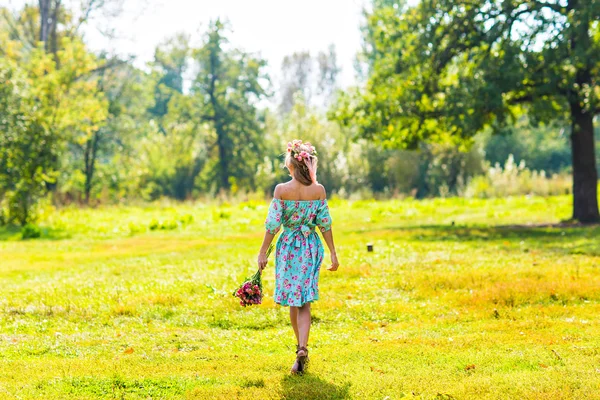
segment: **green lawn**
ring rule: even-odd
[[[287,376],[294,358],[295,342],[288,319],[288,309],[275,305],[269,296],[261,307],[241,308],[230,293],[253,269],[262,237],[268,201],[226,205],[189,205],[134,207],[109,207],[88,210],[66,209],[44,215],[42,239],[22,241],[18,230],[0,230],[0,399],[124,398],[257,399],[431,399],[600,399],[600,227],[527,227],[522,224],[556,223],[570,216],[570,197],[546,198],[516,198],[492,200],[443,199],[420,201],[351,202],[330,200],[341,270],[334,274],[322,268],[319,300],[313,306],[309,372],[300,378]],[[265,274],[265,292],[273,293],[274,271],[271,262]],[[366,253],[366,243],[373,243],[375,252]]]

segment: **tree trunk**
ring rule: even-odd
[[[573,64],[577,66],[575,81],[579,89],[572,91],[569,99],[571,111],[572,127],[571,137],[573,168],[573,219],[585,223],[600,222],[597,195],[598,175],[595,156],[595,144],[593,120],[594,115],[592,111],[583,107],[583,96],[581,92],[585,87],[593,87],[593,66],[589,53],[593,47],[590,35],[591,29],[592,15],[586,3],[578,0],[569,0],[567,4],[569,11],[573,13],[576,23],[572,23],[570,42],[571,57]]]
[[[58,51],[57,28],[60,8],[62,0],[38,0],[40,16],[40,27],[39,40],[43,42],[45,50],[54,54]]]
[[[219,154],[220,176],[221,184],[221,188],[229,192],[230,187],[229,178],[229,162],[227,152],[226,134],[219,121],[216,121],[217,141]]]
[[[50,12],[51,0],[39,0],[40,24],[40,29],[39,40],[43,42],[46,46],[48,39],[50,31],[50,23],[51,19],[50,17],[51,13]]]
[[[585,223],[600,222],[600,216],[598,206],[597,191],[598,177],[595,154],[595,143],[594,136],[593,115],[588,111],[583,110],[579,103],[573,103],[571,106],[572,128],[571,138],[573,171],[573,219]]]
[[[96,131],[91,139],[87,142],[84,155],[85,169],[85,203],[89,205],[89,203],[95,170],[95,163],[97,155],[98,148],[98,144],[100,137],[99,131]]]
[[[47,50],[53,54],[54,54],[54,59],[57,64],[57,68],[59,68],[59,63],[60,61],[57,55],[58,49],[57,27],[59,15],[59,11],[61,6],[61,0],[56,0],[51,16],[51,20],[52,22],[50,26],[49,39],[49,46],[46,46]]]
[[[217,98],[216,87],[216,82],[219,75],[219,54],[220,48],[218,43],[210,47],[210,85],[208,89],[208,93],[213,113],[213,120],[215,129],[217,136],[217,143],[219,155],[220,177],[220,188],[229,191],[230,187],[229,180],[229,164],[227,144],[228,140],[227,136],[228,134],[224,125],[224,118],[221,105]]]

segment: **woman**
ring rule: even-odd
[[[258,265],[262,272],[267,264],[266,252],[274,237],[283,224],[284,230],[277,242],[275,255],[276,285],[274,296],[276,303],[285,306],[290,306],[290,319],[297,341],[296,360],[291,370],[292,373],[303,373],[308,359],[308,342],[311,320],[310,303],[319,298],[318,284],[319,272],[324,256],[324,249],[321,241],[314,228],[319,227],[330,251],[332,267],[326,268],[330,271],[336,271],[339,266],[335,249],[331,227],[332,220],[329,211],[324,187],[317,183],[316,173],[317,165],[317,152],[310,143],[303,143],[299,140],[288,143],[285,164],[292,178],[289,182],[277,185],[274,192],[274,197],[270,204],[267,218],[265,222],[266,231],[258,258]]]

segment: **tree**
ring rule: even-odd
[[[215,145],[217,150],[219,188],[228,191],[232,185],[232,180],[240,178],[252,181],[257,165],[260,161],[261,143],[260,137],[262,133],[260,116],[257,109],[257,104],[266,94],[265,85],[269,82],[262,71],[266,64],[264,60],[256,58],[251,55],[238,50],[229,48],[225,33],[226,27],[218,20],[211,24],[203,46],[193,53],[198,72],[192,84],[191,91],[194,96],[199,114],[197,118],[203,122],[209,123],[216,135]]]
[[[420,141],[469,142],[474,135],[486,127],[501,127],[525,109],[533,122],[542,123],[562,119],[570,122],[573,165],[573,219],[583,222],[595,222],[600,220],[597,197],[597,171],[595,157],[593,119],[600,112],[598,80],[600,76],[600,0],[523,0],[501,1],[476,0],[467,3],[450,0],[423,0],[417,6],[405,9],[400,13],[392,7],[383,7],[374,11],[369,17],[368,24],[372,42],[372,70],[365,90],[342,98],[332,116],[347,125],[355,124],[362,137],[374,138],[393,146],[415,148]]]
[[[280,90],[281,94],[280,111],[284,116],[293,109],[296,95],[300,94],[305,101],[309,104],[312,93],[312,86],[311,77],[313,69],[313,60],[308,51],[296,52],[291,55],[284,57],[282,64],[282,78]]]
[[[62,0],[38,0],[39,6],[40,27],[39,32],[39,41],[43,42],[45,47],[46,51],[55,53],[57,50],[57,29],[61,7]]]
[[[72,151],[75,165],[69,165],[70,169],[81,168],[85,179],[83,189],[85,203],[89,204],[93,188],[98,185],[98,168],[115,162],[115,157],[119,152],[121,157],[127,157],[133,148],[132,142],[141,137],[147,131],[148,120],[147,109],[152,100],[151,94],[152,82],[145,73],[124,62],[120,67],[100,70],[97,75],[98,82],[96,96],[106,99],[106,119],[99,124],[89,133],[72,142]],[[103,60],[102,64],[111,63],[111,60]],[[113,164],[112,169],[119,168]]]
[[[17,222],[24,225],[32,220],[32,208],[45,192],[45,183],[53,181],[57,167],[58,144],[56,138],[44,123],[42,114],[30,112],[34,102],[30,96],[31,90],[28,86],[24,74],[14,66],[0,59],[0,222],[5,223]]]
[[[281,98],[279,108],[281,115],[285,116],[291,112],[297,100],[302,99],[307,107],[320,102],[326,109],[330,104],[338,88],[337,79],[341,70],[337,63],[337,55],[335,45],[331,44],[326,51],[320,51],[314,59],[309,52],[297,52],[284,57],[281,70],[282,76],[280,87]]]
[[[46,108],[61,107],[53,113],[60,114],[71,110],[76,116],[79,111],[83,110],[79,120],[73,120],[65,126],[58,126],[59,121],[55,121],[51,128],[63,145],[58,156],[61,171],[60,180],[45,183],[57,195],[59,189],[71,196],[73,190],[84,193],[85,201],[89,202],[97,166],[98,155],[107,153],[114,131],[108,124],[112,121],[106,119],[108,107],[116,108],[104,102],[105,94],[111,91],[111,82],[105,78],[109,76],[113,77],[118,75],[117,69],[129,61],[103,56],[99,58],[99,62],[81,46],[82,39],[80,29],[96,13],[101,11],[106,15],[118,14],[122,0],[86,0],[74,2],[66,0],[37,0],[37,7],[26,3],[22,10],[11,12],[7,9],[0,9],[0,30],[4,25],[13,46],[18,46],[20,50],[20,62],[26,62],[42,49],[54,59],[53,70],[51,75],[61,76],[62,92],[60,87],[55,88],[49,102],[43,104]],[[85,63],[75,68],[69,64],[74,49],[86,58]],[[72,91],[68,88],[86,87],[90,92]],[[64,74],[60,71],[63,67],[66,62]],[[0,42],[0,56],[3,46]],[[67,104],[73,108],[68,111]],[[97,86],[99,78],[102,84]]]
[[[66,143],[70,141],[73,133],[79,138],[90,135],[99,123],[105,119],[105,104],[102,97],[96,95],[96,80],[73,79],[86,74],[96,66],[93,56],[86,52],[85,47],[81,42],[64,38],[60,49],[54,56],[46,53],[42,45],[25,54],[18,51],[19,43],[7,41],[5,55],[0,60],[0,85],[3,89],[0,102],[0,202],[4,203],[8,222],[16,221],[22,225],[34,219],[33,208],[45,194],[49,183],[55,182]],[[60,60],[61,68],[57,68],[56,59]]]
[[[0,8],[0,28],[3,22],[9,27],[13,40],[19,40],[34,48],[37,41],[42,42],[46,52],[56,54],[63,38],[81,38],[80,28],[90,20],[97,12],[102,11],[106,20],[113,20],[122,10],[123,0],[79,0],[75,1],[63,0],[37,0],[30,3],[25,2],[22,9],[14,15],[6,8]]]
[[[329,47],[327,52],[320,52],[317,57],[317,62],[319,67],[318,88],[317,93],[323,97],[323,102],[325,106],[329,106],[331,101],[333,98],[335,93],[338,88],[337,83],[337,79],[341,69],[337,63],[337,55],[335,45],[331,44]]]
[[[361,24],[360,29],[362,34],[361,43],[361,50],[357,53],[354,66],[357,79],[363,83],[373,71],[374,63],[382,55],[378,53],[379,50],[377,44],[379,28],[372,17],[379,14],[384,10],[388,13],[393,13],[399,17],[406,11],[406,0],[371,0],[370,4],[368,3],[363,7],[362,14],[365,21]]]
[[[156,117],[162,133],[167,134],[161,121],[169,111],[168,107],[171,99],[174,95],[183,93],[183,87],[184,75],[188,63],[191,50],[189,43],[189,37],[183,34],[179,34],[174,37],[167,40],[156,48],[155,55],[154,68],[159,77],[155,89],[155,98],[154,105],[149,111],[152,115]]]

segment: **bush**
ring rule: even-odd
[[[146,228],[142,225],[131,222],[129,224],[129,231],[130,235],[134,235],[136,234],[145,232]]]
[[[483,145],[487,161],[492,165],[505,162],[511,154],[517,163],[524,161],[530,169],[539,171],[543,170],[547,173],[559,173],[569,169],[571,165],[571,151],[569,138],[570,129],[558,124],[531,126],[527,116],[523,116],[513,125],[507,127],[498,134],[494,135],[489,132],[482,133],[479,138]]]
[[[155,219],[152,219],[149,225],[149,229],[152,231],[157,230],[172,230],[176,229],[180,226],[180,222],[176,220],[169,220],[159,221]],[[192,220],[187,219],[184,220],[192,222],[190,221]],[[184,223],[182,220],[181,224],[183,225]]]
[[[162,230],[173,230],[178,228],[179,227],[179,223],[177,221],[173,220],[166,220],[161,223],[160,228]]]
[[[514,160],[514,158],[511,153],[503,167],[498,163],[492,167],[488,167],[485,175],[474,177],[468,184],[464,194],[465,197],[476,197],[481,198],[502,197],[518,195],[532,195],[547,196],[565,194],[570,194],[572,186],[571,176],[565,173],[548,176],[545,171],[537,171],[528,169],[523,160],[517,165]]]
[[[194,219],[192,215],[188,214],[186,214],[178,217],[178,221],[183,225],[187,225],[193,222]]]
[[[37,226],[32,224],[28,224],[24,226],[23,227],[21,231],[22,233],[22,240],[39,238],[41,237],[41,229]]]
[[[160,224],[156,219],[152,219],[149,225],[149,229],[151,230],[155,230],[159,229],[160,225]]]

